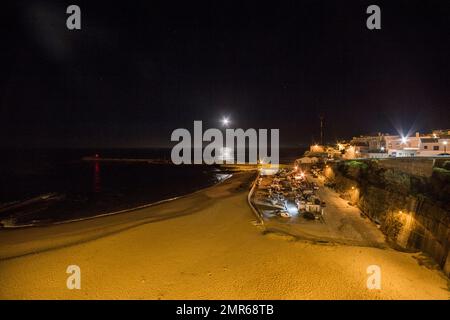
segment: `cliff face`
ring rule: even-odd
[[[443,268],[445,273],[450,277],[450,258],[449,254],[450,242],[450,171],[446,169],[447,164],[441,163],[441,167],[437,167],[435,163],[429,164],[436,167],[427,170],[431,174],[419,175],[403,170],[401,166],[392,165],[392,160],[386,165],[381,161],[373,160],[339,162],[331,168],[324,170],[329,182],[350,201],[358,205],[362,212],[375,222],[381,224],[381,229],[391,243],[399,249],[410,251],[422,251],[430,255]],[[410,164],[409,168],[418,168]]]

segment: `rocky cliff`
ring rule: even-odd
[[[381,225],[381,229],[393,246],[401,250],[426,252],[443,268],[445,273],[450,277],[450,258],[449,254],[450,242],[450,161],[429,162],[430,168],[426,170],[427,174],[417,174],[417,166],[413,164],[406,166],[407,170],[402,170],[403,166],[393,164],[392,159],[387,165],[381,160],[353,160],[351,161],[341,161],[326,169],[325,173],[329,183],[337,189],[341,194],[360,208],[362,212],[375,222]],[[401,159],[402,163],[408,160]]]

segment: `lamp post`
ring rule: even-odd
[[[219,162],[220,161],[222,161],[222,163],[225,163],[231,159],[234,159],[234,150],[230,148],[224,146],[220,148]],[[229,126],[230,122],[229,117],[223,116],[221,120],[220,118],[220,124],[221,122],[224,131],[226,132],[226,128]]]
[[[445,141],[443,142],[444,146],[444,153],[446,153],[446,149],[448,142],[449,141]]]
[[[351,203],[352,205],[356,205],[358,201],[359,197],[359,189],[352,185],[350,193]]]

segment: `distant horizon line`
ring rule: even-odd
[[[24,149],[55,149],[78,150],[82,149],[89,150],[122,149],[172,149],[173,146],[139,146],[141,147],[132,146],[128,147],[124,146],[100,146],[96,147],[92,146],[1,146],[0,144],[0,149],[19,149],[17,150]],[[280,148],[308,148],[311,144],[301,144],[297,145],[288,145],[280,146]]]

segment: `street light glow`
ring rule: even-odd
[[[230,122],[230,121],[227,117],[223,117],[221,121],[223,126],[228,126]]]
[[[402,135],[401,142],[404,144],[406,144],[408,140],[408,138],[403,136]]]

